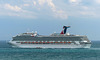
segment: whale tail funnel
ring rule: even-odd
[[[60,34],[66,34],[67,28],[70,28],[70,26],[63,26],[63,29]]]

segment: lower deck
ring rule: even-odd
[[[90,48],[91,44],[91,43],[86,44],[82,44],[68,43],[52,43],[54,44],[48,43],[44,43],[46,44],[40,43],[42,44],[38,43],[24,43],[26,44],[21,43],[17,43],[14,41],[12,42],[8,42],[13,46],[11,47],[24,48]]]

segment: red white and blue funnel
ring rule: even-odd
[[[63,29],[60,34],[66,34],[67,28],[70,28],[70,26],[63,26]]]

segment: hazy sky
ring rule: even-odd
[[[60,33],[62,31],[62,27],[65,25],[69,25],[72,27],[67,31],[71,34],[82,35],[87,35],[90,40],[100,40],[100,0],[0,0],[0,40],[11,40],[12,38],[12,36],[14,36],[20,33],[27,32],[27,30],[33,31],[37,31],[39,34],[44,35],[49,35],[54,32]]]

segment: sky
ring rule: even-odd
[[[24,33],[28,31],[37,31],[38,34],[43,35],[49,35],[55,32],[58,33],[62,32],[63,26],[71,26],[71,28],[69,28],[67,32],[71,34],[80,35],[86,35],[89,39],[90,40],[100,40],[100,0],[0,0],[0,40],[11,40],[13,36],[18,35],[16,34]]]

